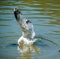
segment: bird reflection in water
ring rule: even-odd
[[[40,47],[39,49],[36,45],[32,44],[32,45],[27,44],[29,45],[25,44],[24,43],[22,40],[19,47],[18,45],[18,50],[20,51],[21,55],[20,59],[31,59],[32,57],[31,56],[32,52],[36,52],[38,55],[40,52]]]

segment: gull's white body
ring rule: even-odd
[[[20,42],[23,41],[25,45],[27,44],[28,45],[32,45],[36,40],[37,39],[31,40],[27,38],[25,38],[22,36],[18,39],[18,43],[20,46]]]
[[[33,24],[29,22],[30,23],[26,23],[26,21],[29,21],[25,18],[24,17],[22,14],[17,14],[17,19],[16,19],[20,26],[22,30],[22,35],[18,40],[18,42],[19,46],[22,40],[24,43],[25,44],[30,44],[30,45],[34,43],[36,40],[37,39],[34,39],[35,34],[33,26]],[[13,10],[16,11],[16,9]]]
[[[22,40],[24,41],[24,44],[33,44],[34,41],[35,43],[36,39],[34,39],[35,34],[34,29],[32,23],[26,24],[27,19],[25,19],[21,14],[20,16],[21,18],[18,22],[20,26],[22,29],[22,36],[18,39],[18,43],[19,45]]]

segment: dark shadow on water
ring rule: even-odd
[[[34,46],[41,47],[48,47],[49,45],[44,43],[44,41],[42,40],[37,40],[34,44]],[[7,47],[15,47],[20,46],[16,43],[12,43],[10,44],[5,44],[2,46]]]
[[[4,44],[0,45],[0,47],[4,48],[11,47],[17,47],[19,45],[16,43],[12,43],[10,44]]]
[[[11,43],[13,44],[8,44],[7,47],[17,47],[19,45],[15,43]]]

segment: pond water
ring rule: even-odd
[[[0,59],[57,59],[59,58],[58,51],[60,49],[60,45],[59,47],[60,43],[60,0],[43,0],[45,1],[41,0],[0,0]],[[36,29],[34,29],[36,33],[36,37],[35,38],[40,40],[42,41],[40,41],[36,44],[34,45],[36,46],[31,47],[33,50],[34,51],[30,51],[22,55],[22,54],[18,49],[17,40],[18,42],[18,40],[21,35],[21,30],[19,26],[14,17],[13,10],[15,8],[19,8],[24,16],[31,21],[34,25],[34,28]],[[56,45],[57,43],[58,45],[58,46]],[[50,41],[51,40],[53,41]],[[56,43],[53,43],[54,42]]]

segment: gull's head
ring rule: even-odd
[[[14,9],[14,15],[16,19],[18,19],[18,15],[22,14],[21,13],[19,9],[15,8]]]

